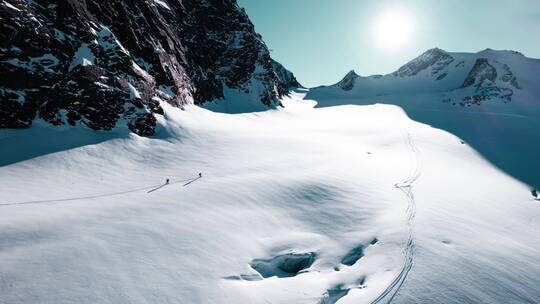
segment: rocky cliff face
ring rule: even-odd
[[[184,104],[200,103],[221,98],[225,87],[246,92],[256,90],[259,101],[269,106],[277,105],[279,96],[287,93],[295,77],[275,69],[276,65],[270,57],[268,49],[243,10],[232,0],[112,0],[108,1],[86,0],[3,0],[0,5],[0,128],[25,128],[37,117],[55,125],[75,125],[81,123],[95,130],[109,130],[120,124],[124,124],[135,133],[142,135],[152,135],[156,126],[155,114],[163,113],[159,103],[164,101],[181,108]]]
[[[295,88],[303,88],[303,87],[298,81],[292,72],[288,70],[282,65],[278,62],[272,59],[272,63],[273,69],[277,75],[280,80],[282,80],[288,89]]]
[[[463,101],[471,103],[479,103],[487,99],[495,98],[499,98],[507,101],[511,101],[515,90],[520,90],[521,88],[509,66],[494,60],[489,60],[486,58],[478,58],[475,62],[473,67],[468,74],[462,85],[463,88],[472,88],[474,91],[474,95],[464,97]]]

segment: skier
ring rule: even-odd
[[[166,179],[166,184],[169,184],[169,178]]]
[[[203,173],[199,172],[199,178],[202,178],[202,174]]]
[[[532,189],[531,192],[532,196],[537,200],[538,200],[538,193],[536,189]]]

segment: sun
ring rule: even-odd
[[[378,47],[387,50],[394,50],[404,46],[412,39],[414,27],[413,19],[407,11],[402,9],[387,9],[376,19],[374,27],[374,38]]]

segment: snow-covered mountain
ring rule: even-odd
[[[349,72],[342,80],[335,85],[315,88],[311,93],[318,92],[331,91],[339,96],[372,97],[387,95],[419,93],[434,93],[442,101],[453,105],[464,106],[481,105],[484,101],[497,100],[504,102],[510,102],[515,98],[540,99],[540,77],[538,72],[540,68],[540,60],[528,58],[517,52],[511,51],[498,51],[487,49],[477,53],[452,53],[434,47],[406,64],[393,73],[385,75],[360,76],[353,71]]]
[[[54,125],[71,124],[83,124],[95,130],[110,130],[120,123],[139,135],[150,135],[155,132],[156,114],[162,114],[161,101],[180,107],[194,103],[198,104],[224,98],[226,90],[246,95],[251,102],[274,107],[293,84],[294,76],[273,61],[265,44],[254,28],[244,10],[238,7],[235,0],[185,0],[43,1],[5,0],[0,2],[0,128],[24,128],[29,126],[36,117]]]
[[[54,0],[0,0],[0,303],[134,303],[259,304],[278,303],[313,304],[357,304],[408,303],[429,304],[498,303],[537,303],[540,298],[540,204],[527,184],[540,187],[540,108],[539,61],[514,52],[488,50],[474,54],[430,50],[391,74],[362,77],[352,71],[336,85],[303,90],[292,73],[270,58],[269,52],[243,10],[232,0]]]
[[[352,70],[336,85],[318,87],[310,90],[306,98],[318,101],[318,107],[333,106],[343,104],[368,104],[379,103],[396,104],[403,108],[411,118],[448,131],[460,137],[476,149],[489,160],[513,176],[533,186],[540,187],[540,162],[537,157],[540,153],[540,75],[540,59],[528,58],[518,52],[510,51],[498,51],[489,49],[476,53],[454,53],[435,48],[428,51],[403,66],[393,73],[385,75],[360,76]]]

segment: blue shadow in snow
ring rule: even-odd
[[[411,119],[451,133],[463,140],[463,144],[468,144],[490,162],[509,175],[535,188],[540,188],[540,119],[540,113],[514,109],[512,113],[505,113],[505,109],[512,109],[509,103],[507,107],[499,100],[485,101],[491,103],[488,108],[481,106],[466,107],[457,105],[444,104],[439,100],[434,100],[432,95],[394,95],[362,97],[341,96],[337,97],[315,89],[310,91],[304,99],[315,100],[318,108],[343,105],[371,105],[376,103],[397,105],[401,107]],[[519,98],[515,98],[511,103],[519,104]],[[463,174],[467,173],[465,168]]]
[[[45,155],[89,145],[99,144],[106,141],[120,139],[127,139],[131,136],[135,136],[126,126],[120,126],[110,131],[97,131],[81,125],[73,127],[69,126],[53,126],[41,121],[36,121],[29,127],[25,129],[6,129],[0,130],[0,167],[31,159]],[[173,137],[170,130],[159,125],[156,128],[156,135],[149,137],[156,139],[167,139]]]

